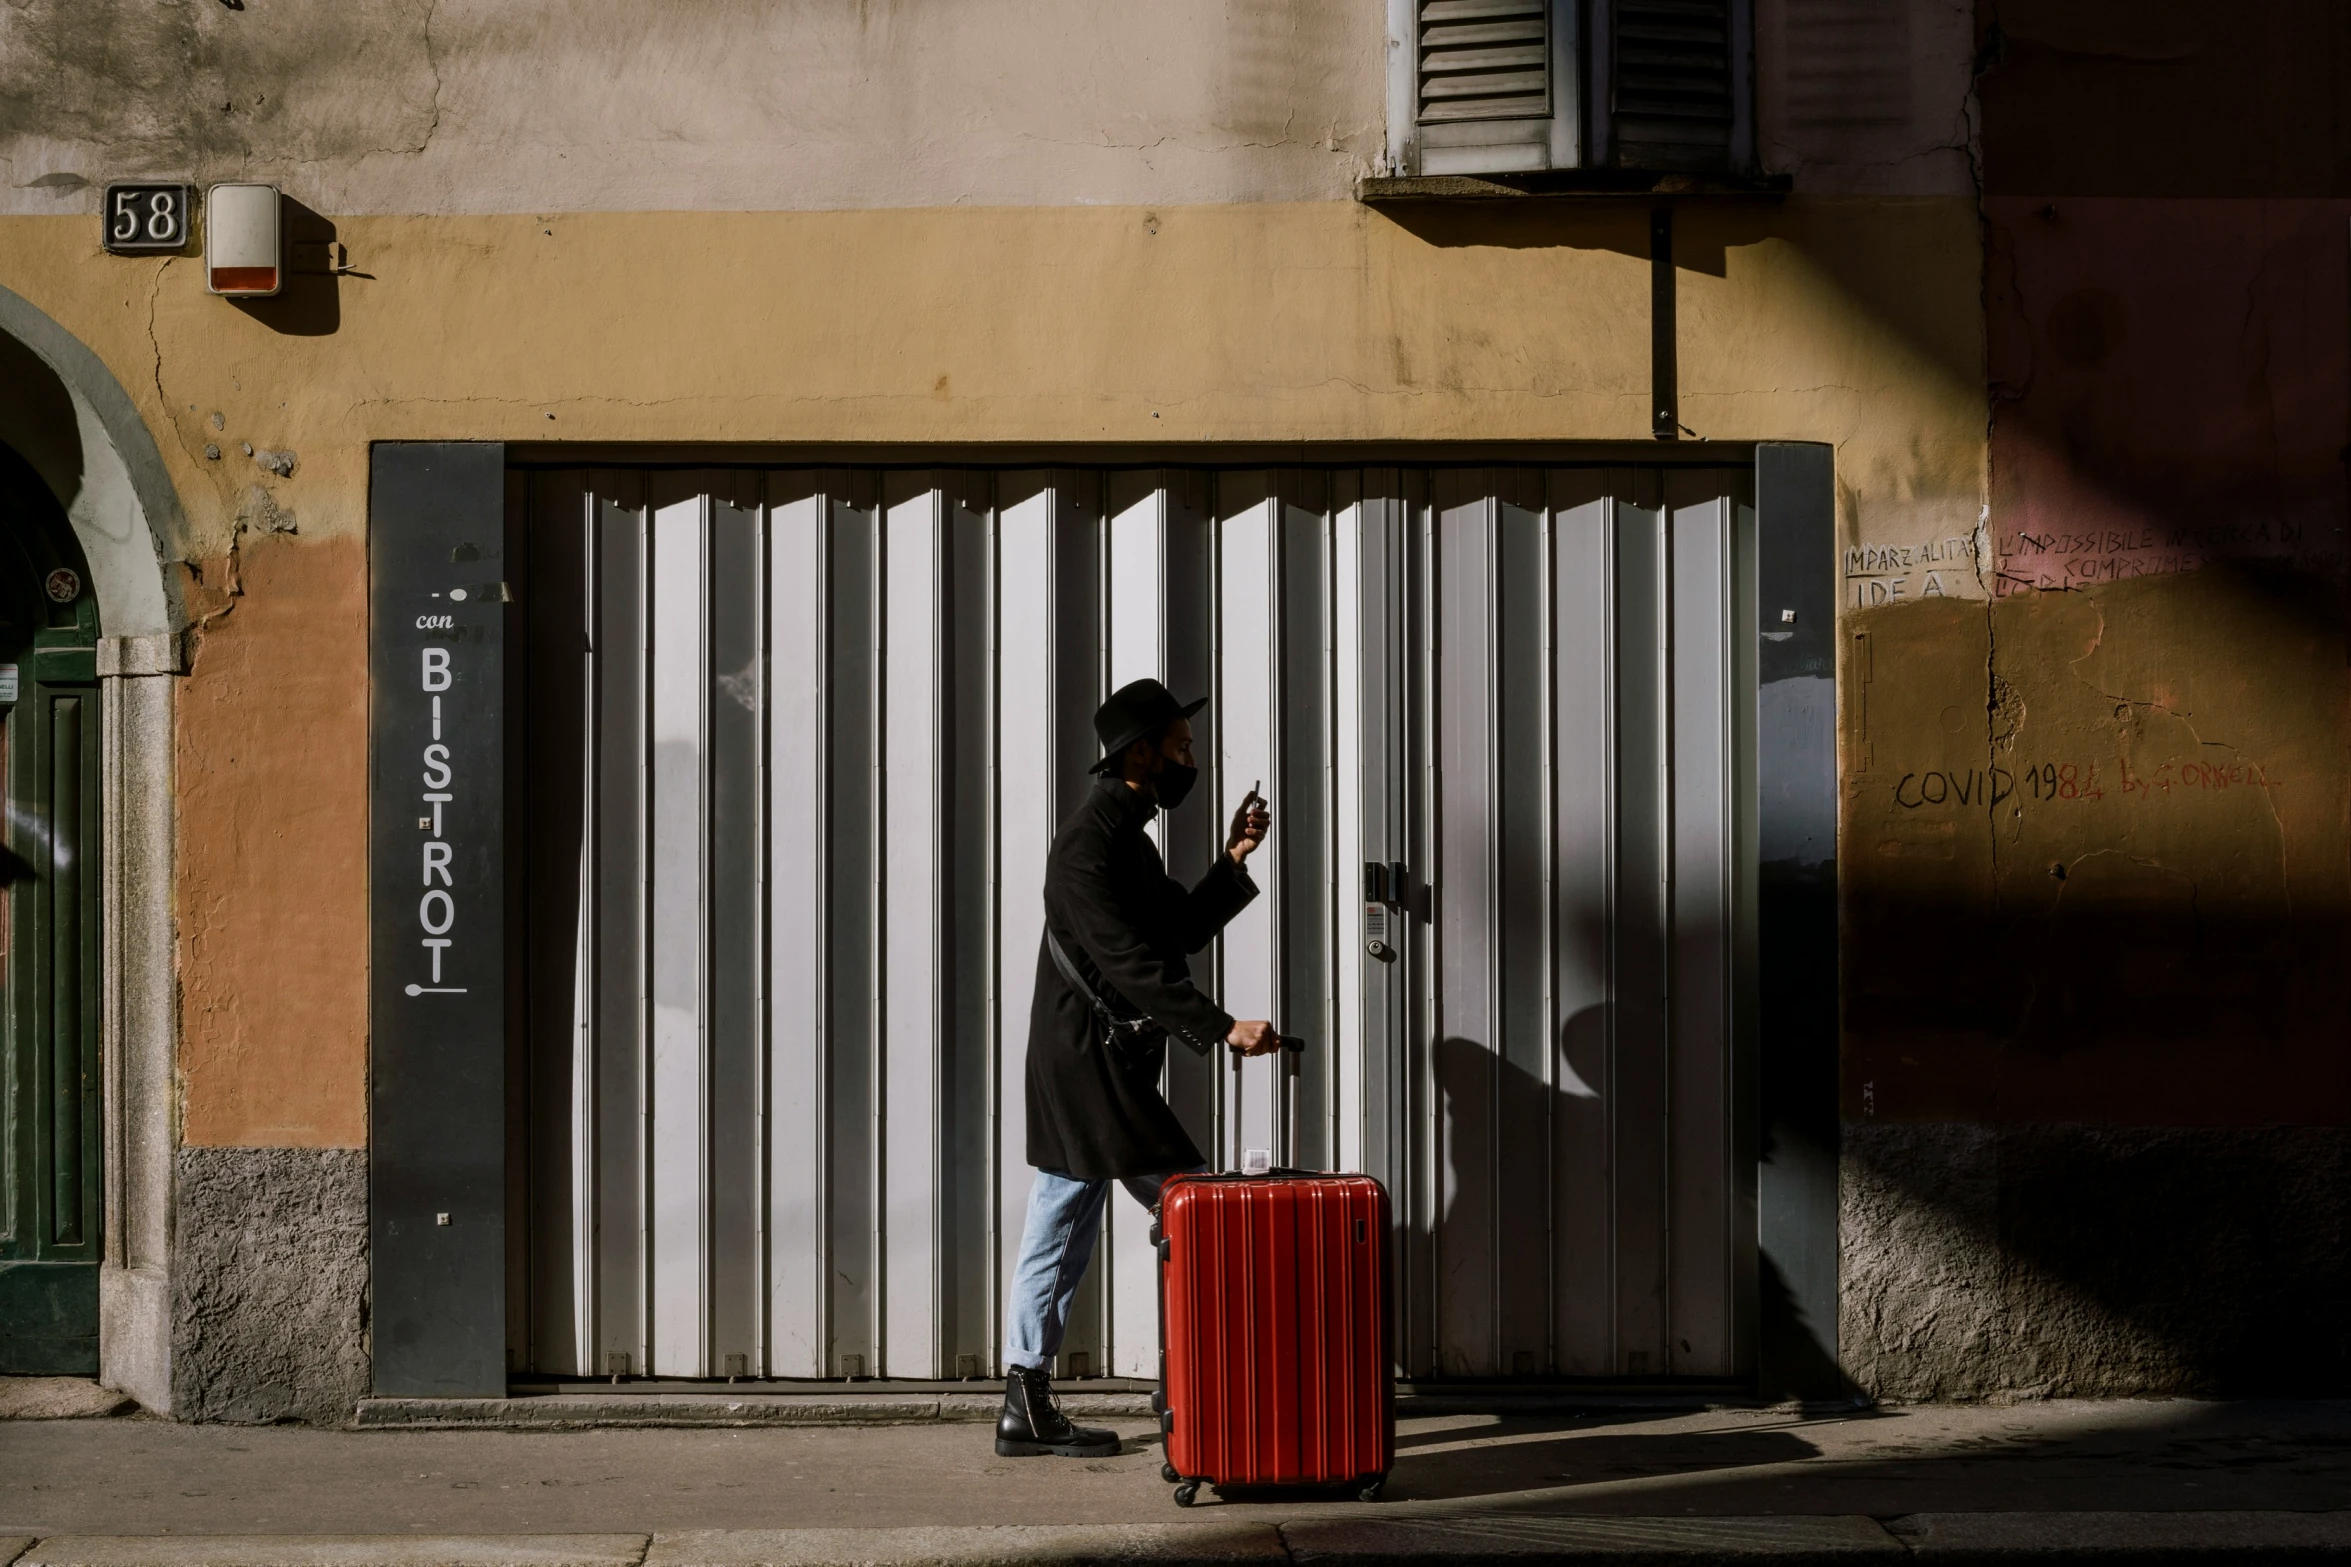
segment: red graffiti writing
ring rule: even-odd
[[[2126,758],[2121,764],[2122,792],[2126,795],[2167,796],[2175,790],[2223,791],[2233,788],[2275,789],[2283,786],[2281,781],[2271,778],[2259,764],[2186,762],[2182,763],[2165,762],[2144,777],[2132,773]]]

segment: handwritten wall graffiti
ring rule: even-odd
[[[1929,805],[1988,806],[2003,802],[2015,792],[2016,776],[2003,767],[1968,770],[1936,770],[1903,773],[1893,795],[1896,804],[1906,810],[1916,810]]]
[[[2127,758],[2116,757],[2111,762],[2046,760],[2014,769],[1998,765],[1968,769],[1946,768],[1904,771],[1892,791],[1894,804],[1907,812],[1930,807],[1987,808],[2007,803],[2061,805],[2097,803],[2112,798],[2148,801],[2167,799],[2176,794],[2206,794],[2244,788],[2276,790],[2284,785],[2258,764],[2166,761],[2150,771],[2135,771]]]
[[[1974,538],[1964,535],[1952,535],[1919,544],[1895,545],[1864,542],[1845,549],[1843,563],[1848,607],[1859,608],[1918,599],[1946,597],[1977,582]]]
[[[2166,762],[2146,775],[2134,775],[2126,759],[2120,766],[2121,792],[2126,795],[2168,796],[2175,791],[2217,792],[2237,788],[2279,789],[2284,785],[2258,765],[2228,763],[2212,764],[2197,762],[2180,763]]]
[[[2020,527],[1999,529],[1997,591],[2002,596],[2027,589],[2071,588],[2193,569],[2219,559],[2268,557],[2289,560],[2306,568],[2330,566],[2336,558],[2332,550],[2314,547],[2303,524],[2280,520],[2186,526],[2067,529]]]

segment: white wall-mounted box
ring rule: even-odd
[[[206,277],[208,292],[229,297],[268,297],[279,293],[284,272],[280,192],[273,186],[254,184],[214,184],[207,193],[205,235]]]

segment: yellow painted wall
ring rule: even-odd
[[[106,257],[91,218],[0,218],[0,275],[108,362],[152,424],[189,515],[186,592],[198,629],[180,709],[179,887],[185,1139],[193,1144],[351,1146],[365,1142],[365,517],[369,443],[394,439],[780,443],[1647,440],[1650,426],[1647,212],[1634,205],[1528,203],[1389,215],[1348,202],[1246,206],[339,218],[352,276],[305,272],[281,300],[246,306],[206,296],[197,262]],[[1796,199],[1682,209],[1681,416],[1700,438],[1836,442],[1847,534],[1910,544],[1976,528],[1985,483],[1980,247],[1971,198]],[[285,478],[262,469],[244,445],[296,455]],[[323,269],[325,250],[303,246],[296,265]],[[1982,596],[1972,567],[1948,591]]]

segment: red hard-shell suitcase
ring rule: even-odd
[[[1394,1405],[1387,1323],[1388,1197],[1378,1181],[1363,1175],[1284,1173],[1253,1176],[1176,1176],[1163,1187],[1157,1227],[1163,1311],[1161,1413],[1168,1458],[1163,1471],[1179,1504],[1190,1505],[1203,1482],[1215,1485],[1343,1485],[1373,1500],[1390,1467],[1394,1449]]]

